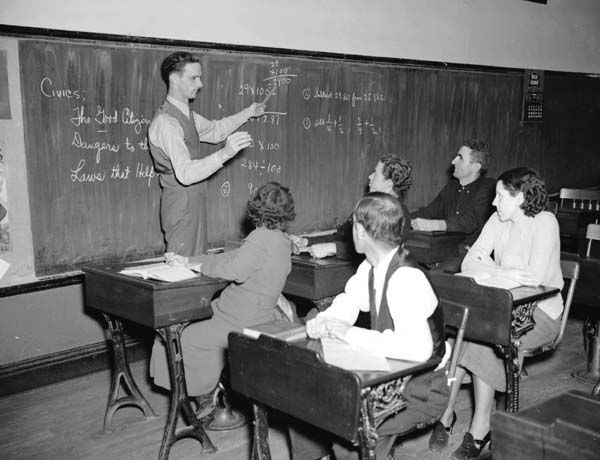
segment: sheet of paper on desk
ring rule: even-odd
[[[315,231],[317,232],[308,233],[300,235],[302,237],[314,237],[327,235],[335,233],[338,230],[334,229],[330,229],[332,230]]]
[[[520,286],[520,284],[512,280],[505,278],[497,276],[492,276],[487,273],[480,273],[460,272],[455,275],[460,276],[470,277],[474,279],[476,283],[480,285],[499,288],[506,289],[511,289]]]
[[[391,367],[387,359],[383,356],[373,354],[363,349],[338,340],[322,338],[323,357],[325,362],[347,370],[374,371],[390,371]]]

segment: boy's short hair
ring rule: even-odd
[[[353,215],[354,222],[359,223],[364,227],[368,235],[375,240],[383,242],[393,246],[399,246],[402,242],[401,231],[405,217],[399,200],[394,196],[381,192],[371,192],[360,199],[355,208]]]

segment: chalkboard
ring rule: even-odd
[[[539,169],[557,189],[565,183],[564,149],[575,147],[593,176],[599,167],[586,150],[596,134],[597,116],[586,109],[579,118],[578,135],[584,135],[582,143],[547,142],[550,138],[571,139],[561,114],[573,94],[571,80],[547,74],[547,129],[544,124],[520,125],[522,75],[520,71],[441,69],[382,62],[233,50],[212,50],[202,46],[132,43],[34,37],[19,39],[19,55],[31,221],[36,275],[41,276],[76,270],[82,263],[127,261],[159,255],[165,250],[159,222],[159,188],[147,147],[146,130],[153,115],[167,93],[158,71],[162,59],[175,50],[189,50],[202,55],[203,87],[194,110],[213,120],[237,112],[274,91],[264,116],[250,121],[241,129],[249,131],[255,142],[208,180],[209,245],[243,237],[246,203],[255,188],[272,179],[291,188],[299,215],[290,230],[298,232],[329,228],[346,218],[368,183],[367,177],[382,153],[399,153],[413,164],[413,185],[406,199],[411,210],[430,201],[448,180],[447,167],[463,140],[474,137],[487,140],[494,157],[489,175],[494,176],[508,167],[528,165]],[[204,153],[215,152],[220,146],[203,145]]]
[[[21,40],[19,47],[25,126],[27,166],[36,272],[37,276],[73,270],[83,263],[130,260],[161,254],[164,249],[159,223],[159,189],[147,147],[146,133],[151,117],[166,95],[159,71],[160,61],[174,49],[147,46],[67,42],[52,40]],[[272,179],[290,187],[298,204],[298,217],[293,228],[298,231],[329,227],[347,216],[357,198],[363,193],[367,175],[379,155],[389,149],[390,139],[398,130],[397,85],[391,86],[395,72],[392,66],[203,50],[193,50],[202,54],[204,88],[195,106],[198,112],[212,119],[232,114],[273,92],[264,116],[252,120],[243,128],[251,133],[255,143],[209,180],[209,242],[240,237],[248,198],[256,187]],[[205,145],[206,154],[216,150],[217,146]]]

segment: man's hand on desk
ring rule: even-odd
[[[315,244],[309,247],[308,251],[312,257],[317,258],[322,258],[336,255],[337,251],[335,243],[318,243],[320,244]]]
[[[411,220],[411,225],[414,230],[423,231],[447,231],[447,226],[445,220],[433,219],[416,218]]]
[[[307,238],[300,237],[296,235],[290,235],[292,234],[288,235],[292,243],[292,253],[294,254],[298,254],[301,252],[306,252],[304,251],[307,246],[308,242]]]
[[[172,252],[166,252],[165,255],[165,261],[168,265],[177,266],[183,266],[198,273],[201,273],[201,263],[189,263],[189,257],[179,255]]]
[[[318,315],[318,316],[308,321],[306,325],[307,335],[311,338],[337,338],[345,342],[345,337],[352,325],[345,321],[336,318],[328,317],[325,315]]]

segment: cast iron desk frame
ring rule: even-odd
[[[559,293],[559,289],[543,286],[532,287],[528,286],[520,286],[509,290],[480,285],[471,278],[429,271],[428,276],[445,312],[451,309],[443,307],[454,304],[469,308],[469,318],[463,338],[498,347],[504,358],[507,377],[507,390],[506,411],[516,413],[519,409],[519,383],[520,371],[518,359],[518,351],[521,337],[535,326],[533,314],[538,302]]]
[[[217,450],[196,417],[188,397],[181,347],[181,332],[191,321],[209,318],[212,314],[210,303],[215,293],[226,286],[226,281],[202,276],[191,280],[171,283],[135,278],[118,273],[123,266],[106,268],[83,267],[85,278],[85,306],[101,311],[108,324],[109,338],[112,345],[114,361],[110,393],[104,420],[104,430],[108,429],[115,411],[124,406],[138,406],[147,417],[156,415],[141,392],[131,374],[125,351],[122,318],[155,329],[165,342],[172,391],[167,424],[164,429],[158,460],[166,460],[173,444],[182,438],[193,437],[200,442],[205,452],[213,452]],[[180,411],[189,425],[177,430],[177,423]],[[121,378],[130,395],[118,398]]]
[[[268,442],[268,423],[265,405],[273,408],[330,432],[350,442],[360,445],[362,459],[375,460],[375,448],[378,436],[377,427],[390,416],[404,409],[408,405],[403,394],[404,387],[411,375],[434,369],[440,362],[439,357],[420,363],[396,360],[389,360],[392,372],[366,372],[350,371],[327,364],[320,357],[320,341],[308,339],[291,343],[265,336],[254,339],[233,331],[229,336],[230,373],[232,389],[253,400],[254,426],[252,458],[256,460],[271,460]]]

